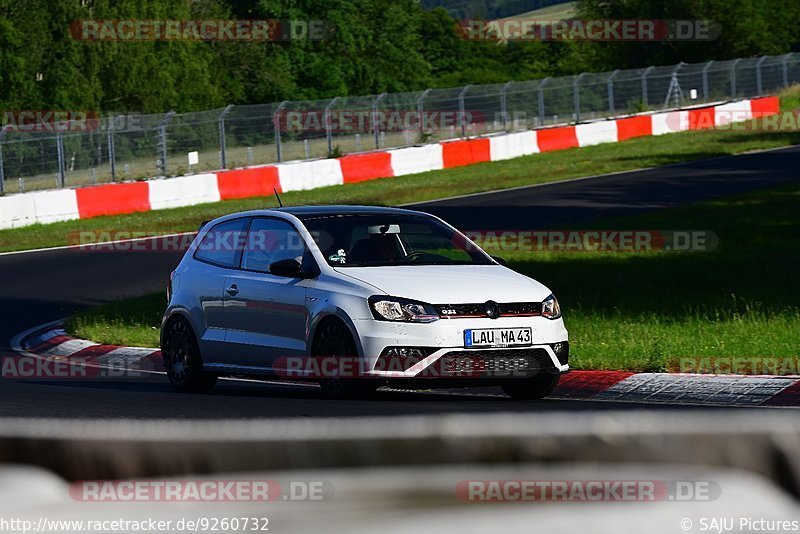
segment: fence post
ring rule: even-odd
[[[333,142],[332,127],[330,117],[330,109],[336,102],[340,100],[339,96],[333,98],[329,104],[326,107],[324,111],[324,122],[326,133],[327,142],[329,155],[333,153]]]
[[[5,192],[5,185],[4,164],[2,148],[2,144],[7,130],[3,127],[0,131],[0,195],[3,195]]]
[[[736,98],[736,88],[737,84],[736,75],[736,68],[739,62],[741,62],[741,58],[734,60],[731,69],[731,97]]]
[[[276,147],[277,153],[277,161],[282,162],[283,160],[282,145],[280,123],[279,115],[282,110],[288,105],[288,101],[282,101],[275,110],[273,114],[273,124],[275,132]]]
[[[609,77],[607,81],[607,88],[609,107],[610,115],[614,116],[615,112],[615,106],[614,89],[613,82],[616,75],[621,71],[618,69],[612,72]]]
[[[470,85],[466,85],[459,94],[458,98],[459,102],[459,121],[461,129],[461,136],[466,138],[466,112],[465,107],[464,98],[471,86]]]
[[[220,152],[220,161],[222,170],[227,168],[227,149],[225,125],[225,118],[234,107],[234,105],[229,105],[221,112],[219,119],[219,130]]]
[[[63,142],[63,134],[59,131],[56,136],[59,173],[59,177],[58,188],[64,188],[66,180],[65,179],[65,156]]]
[[[642,75],[642,100],[644,105],[647,106],[649,105],[648,92],[647,77],[650,72],[656,67],[650,66],[645,69]]]
[[[515,82],[511,81],[506,83],[503,87],[501,91],[501,111],[503,118],[503,127],[504,131],[508,132],[508,117],[507,94],[508,88]]]
[[[166,177],[168,168],[167,161],[168,150],[167,149],[167,133],[166,129],[167,125],[176,113],[173,111],[169,111],[164,117],[158,127],[159,137],[158,143],[160,152],[160,163],[162,175]]]
[[[539,116],[541,120],[541,125],[544,125],[545,109],[543,88],[551,79],[551,77],[547,77],[540,82],[538,89],[538,98]]]
[[[783,55],[782,68],[783,80],[783,84],[784,88],[789,86],[788,73],[788,60],[791,53]]]
[[[576,123],[580,122],[580,81],[587,73],[583,72],[576,76],[573,82],[573,91],[575,111],[575,121]]]
[[[712,59],[703,67],[702,72],[702,79],[704,100],[707,102],[709,99],[709,93],[708,72],[709,68],[716,62]]]
[[[115,145],[114,126],[109,119],[108,126],[107,135],[108,155],[111,175],[112,181],[116,182],[116,164]]]
[[[377,96],[372,105],[373,125],[375,145],[376,150],[380,148],[380,126],[378,120],[378,106],[380,102],[386,95],[386,93],[382,93]]]
[[[766,60],[768,56],[764,55],[756,62],[756,77],[757,93],[760,97],[763,94],[762,73],[761,67],[762,63]]]
[[[424,100],[429,93],[433,90],[429,88],[424,90],[416,102],[417,110],[419,118],[420,126],[420,142],[422,142],[424,138],[425,132],[424,104]]]
[[[678,108],[683,97],[682,92],[678,78],[678,74],[681,68],[686,65],[683,61],[676,65],[671,74],[670,82],[664,104],[665,110],[669,105],[670,96],[671,98],[674,94],[675,103],[675,107]]]

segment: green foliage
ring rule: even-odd
[[[582,0],[579,4],[579,18],[622,19],[708,20],[714,22],[719,32],[718,38],[708,41],[686,41],[585,43],[584,49],[590,49],[595,56],[593,64],[603,70],[644,67],[650,65],[668,65],[680,62],[693,63],[765,55],[777,55],[797,50],[800,46],[800,35],[796,30],[796,21],[800,15],[800,3],[795,0],[754,1],[750,0],[664,0],[657,2],[649,0]]]
[[[340,158],[344,155],[340,146],[339,145],[335,145],[332,150],[327,157],[332,158]]]
[[[667,19],[707,19],[716,21],[722,30],[718,40],[709,42],[655,43],[585,42],[501,42],[463,39],[457,32],[457,19],[468,17],[504,17],[556,4],[559,0],[259,0],[0,0],[0,109],[62,109],[144,113],[183,112],[222,107],[227,104],[249,104],[421,90],[427,88],[503,82],[643,66],[781,53],[800,48],[800,37],[793,25],[800,16],[800,4],[795,0],[776,0],[770,3],[747,0],[667,0],[658,3],[647,0],[584,0],[579,3],[580,18]],[[327,40],[296,40],[288,42],[88,41],[73,38],[70,25],[84,19],[123,20],[127,19],[186,20],[231,18],[324,21],[332,28]]]

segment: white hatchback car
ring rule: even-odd
[[[205,224],[169,280],[168,306],[162,322],[161,344],[165,367],[172,385],[184,391],[210,390],[219,375],[318,381],[328,396],[348,396],[369,393],[383,385],[406,388],[461,387],[499,385],[513,399],[543,398],[555,389],[560,375],[568,371],[569,344],[559,305],[552,292],[539,282],[508,269],[451,226],[428,214],[402,209],[350,206],[274,208],[228,215]]]

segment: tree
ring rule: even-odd
[[[800,48],[800,36],[796,30],[796,21],[800,13],[800,4],[795,0],[773,0],[769,2],[749,0],[664,0],[660,2],[652,2],[648,0],[584,0],[579,3],[580,18],[623,19],[707,20],[714,22],[719,34],[716,39],[709,41],[614,42],[590,43],[584,49],[584,53],[594,55],[592,62],[596,70],[676,64],[681,61],[689,63],[757,56],[767,54],[782,54]]]

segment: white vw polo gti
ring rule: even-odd
[[[197,391],[211,389],[219,376],[317,381],[328,396],[365,395],[384,385],[405,388],[463,387],[497,385],[514,399],[543,398],[553,391],[562,373],[568,372],[569,342],[558,301],[547,287],[504,266],[451,226],[429,214],[402,209],[352,206],[306,206],[262,210],[226,215],[205,224],[169,280],[167,308],[162,321],[161,344],[167,376],[178,390]]]

